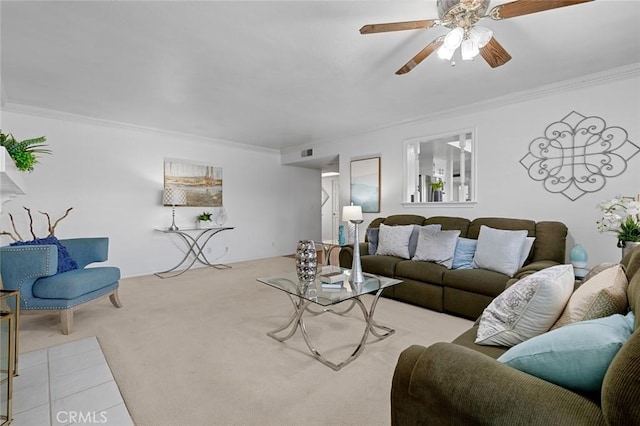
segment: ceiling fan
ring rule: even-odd
[[[594,0],[517,0],[495,6],[487,13],[489,6],[490,0],[438,0],[437,4],[439,19],[435,19],[401,22],[364,25],[360,30],[360,34],[367,34],[418,29],[426,29],[438,26],[442,26],[452,29],[448,33],[435,39],[395,73],[399,75],[409,72],[435,51],[441,59],[451,60],[455,51],[460,47],[462,60],[472,60],[479,53],[492,68],[502,66],[511,59],[510,55],[498,42],[489,28],[475,25],[482,19],[489,18],[496,20],[500,20],[582,3],[589,2]]]

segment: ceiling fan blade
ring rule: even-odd
[[[497,20],[510,18],[530,14],[553,9],[589,2],[594,0],[517,0],[511,2],[496,6],[490,10],[489,16],[493,19]]]
[[[421,20],[419,21],[413,21],[390,23],[375,24],[371,24],[365,25],[359,30],[361,34],[367,34],[385,32],[409,30],[418,29],[425,29],[430,28],[438,24],[440,22],[436,20]]]
[[[504,65],[507,62],[513,58],[511,56],[494,37],[492,37],[488,43],[484,47],[480,48],[480,54],[491,67],[494,68]]]
[[[410,71],[419,64],[427,57],[436,50],[443,44],[444,37],[440,37],[435,39],[401,68],[396,72],[397,75],[401,75],[406,73]]]

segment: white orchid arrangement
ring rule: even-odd
[[[600,202],[597,206],[603,213],[602,218],[596,222],[598,231],[602,233],[611,231],[616,233],[618,240],[618,247],[624,247],[625,242],[640,242],[640,202],[632,198],[619,196],[615,196],[610,200]]]

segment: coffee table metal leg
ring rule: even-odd
[[[369,333],[371,333],[379,339],[384,339],[392,334],[396,331],[373,320],[373,315],[382,290],[379,290],[375,295],[369,311],[359,297],[351,299],[352,303],[347,309],[339,312],[332,309],[328,309],[321,311],[314,311],[307,308],[311,302],[301,298],[296,302],[292,296],[288,295],[294,307],[294,312],[285,325],[267,333],[271,337],[281,342],[290,339],[299,327],[306,344],[314,357],[323,364],[337,371],[355,360],[362,352],[366,343]],[[363,314],[364,319],[366,323],[363,334],[355,349],[349,357],[343,361],[337,364],[326,359],[312,344],[306,330],[303,317],[304,312],[307,310],[314,315],[318,315],[327,312],[333,313],[341,316],[345,313],[349,312],[355,305],[359,306]],[[275,335],[291,326],[291,329],[287,335],[281,338]],[[375,328],[386,331],[386,333],[379,333]]]
[[[294,334],[298,327],[300,323],[300,319],[306,307],[310,302],[306,301],[300,297],[297,303],[291,295],[288,295],[294,307],[294,311],[289,319],[286,324],[267,333],[267,335],[281,342],[288,340]],[[293,326],[287,335],[283,337],[278,337],[276,334],[288,328],[291,324],[295,324]]]

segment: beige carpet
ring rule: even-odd
[[[283,292],[257,282],[255,278],[294,269],[294,260],[280,257],[233,264],[230,270],[199,269],[190,271],[177,278],[163,280],[153,276],[123,279],[119,295],[125,307],[116,310],[106,298],[82,308],[75,313],[74,332],[68,336],[61,335],[56,315],[25,315],[21,316],[20,351],[25,352],[96,335],[135,423],[142,426],[185,425],[388,425],[390,417],[389,397],[392,374],[399,353],[410,344],[428,345],[437,341],[449,341],[471,325],[469,321],[383,298],[378,302],[375,319],[396,329],[396,334],[380,342],[371,336],[361,356],[338,373],[316,361],[309,352],[299,332],[285,343],[279,343],[265,334],[286,321],[291,313],[291,302]],[[338,362],[354,349],[362,334],[364,323],[357,307],[345,319],[329,313],[309,318],[307,327],[319,350],[332,361]],[[364,302],[369,305],[373,297],[366,296]]]

